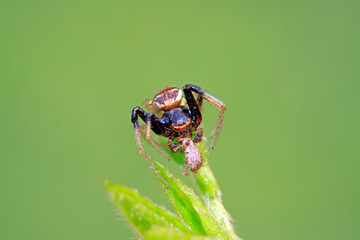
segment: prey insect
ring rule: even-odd
[[[164,182],[168,185],[154,166],[150,157],[144,150],[142,138],[144,138],[158,151],[166,158],[170,159],[166,154],[161,151],[161,147],[150,136],[151,131],[158,135],[168,138],[168,147],[173,152],[178,152],[181,147],[184,151],[186,160],[186,167],[183,171],[183,175],[190,175],[184,172],[189,168],[192,172],[197,173],[197,170],[201,168],[203,160],[200,150],[194,143],[202,141],[203,131],[200,127],[202,120],[202,116],[201,112],[203,98],[220,111],[214,128],[210,135],[211,138],[214,138],[210,146],[213,149],[220,134],[226,109],[226,105],[221,101],[212,95],[203,90],[199,87],[194,85],[188,84],[181,89],[176,87],[167,87],[156,94],[153,100],[147,99],[145,102],[146,107],[150,109],[151,113],[148,113],[138,106],[132,110],[131,120],[134,128],[136,141],[139,151],[149,164],[152,169],[160,178]],[[145,122],[145,125],[139,125],[138,116]],[[181,104],[184,95],[187,106]],[[193,97],[195,92],[198,98]],[[195,135],[192,133],[196,131]]]

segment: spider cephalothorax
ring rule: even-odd
[[[216,136],[211,144],[213,149],[220,133],[226,108],[226,105],[221,101],[203,90],[197,86],[188,84],[181,89],[174,87],[168,87],[162,90],[155,95],[154,100],[146,100],[145,105],[153,112],[147,113],[139,107],[135,107],[132,112],[132,116],[131,120],[134,126],[136,141],[140,152],[149,163],[153,170],[158,174],[149,157],[144,151],[143,145],[141,139],[141,132],[145,134],[147,140],[164,156],[169,159],[169,157],[163,153],[158,145],[151,139],[150,134],[151,129],[156,134],[169,138],[168,145],[171,151],[176,152],[183,147],[185,154],[187,167],[183,170],[190,168],[194,173],[202,166],[202,157],[199,149],[192,143],[197,143],[201,141],[203,131],[199,126],[202,121],[201,109],[202,107],[202,100],[205,99],[220,111],[215,127],[210,136],[211,137]],[[147,124],[144,126],[139,126],[138,116]],[[187,106],[180,105],[184,94]],[[197,93],[197,101],[194,97],[193,92]],[[195,136],[192,135],[195,130],[196,132]],[[174,145],[175,141],[179,145]]]

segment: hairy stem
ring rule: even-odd
[[[218,225],[221,227],[222,231],[226,234],[228,239],[235,240],[241,240],[240,236],[237,236],[235,232],[232,224],[232,220],[230,214],[226,210],[222,202],[221,197],[221,191],[219,186],[212,172],[208,163],[208,153],[207,146],[208,142],[206,138],[207,137],[203,137],[201,142],[195,145],[199,147],[203,157],[203,164],[198,173],[194,174],[190,174],[195,183],[198,187],[202,198],[204,202],[206,207],[213,213]],[[177,153],[173,153],[167,149],[168,154],[170,155],[172,159],[183,166],[186,160],[183,154]],[[159,139],[159,142],[163,145],[166,150],[167,146],[163,139]]]
[[[203,156],[203,164],[201,168],[197,174],[192,174],[194,180],[199,187],[200,192],[204,202],[208,209],[210,209],[214,214],[214,216],[220,226],[230,239],[241,240],[241,238],[237,236],[234,230],[233,226],[231,222],[231,216],[226,210],[222,202],[221,197],[221,191],[219,186],[212,172],[208,163],[208,153],[206,145],[207,141],[203,137],[203,141],[198,144]]]

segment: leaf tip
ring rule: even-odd
[[[111,184],[108,179],[104,178],[103,177],[102,181],[105,187],[108,189],[111,187]]]

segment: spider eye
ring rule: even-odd
[[[170,122],[168,117],[164,117],[160,119],[160,122],[165,125],[169,125]]]

